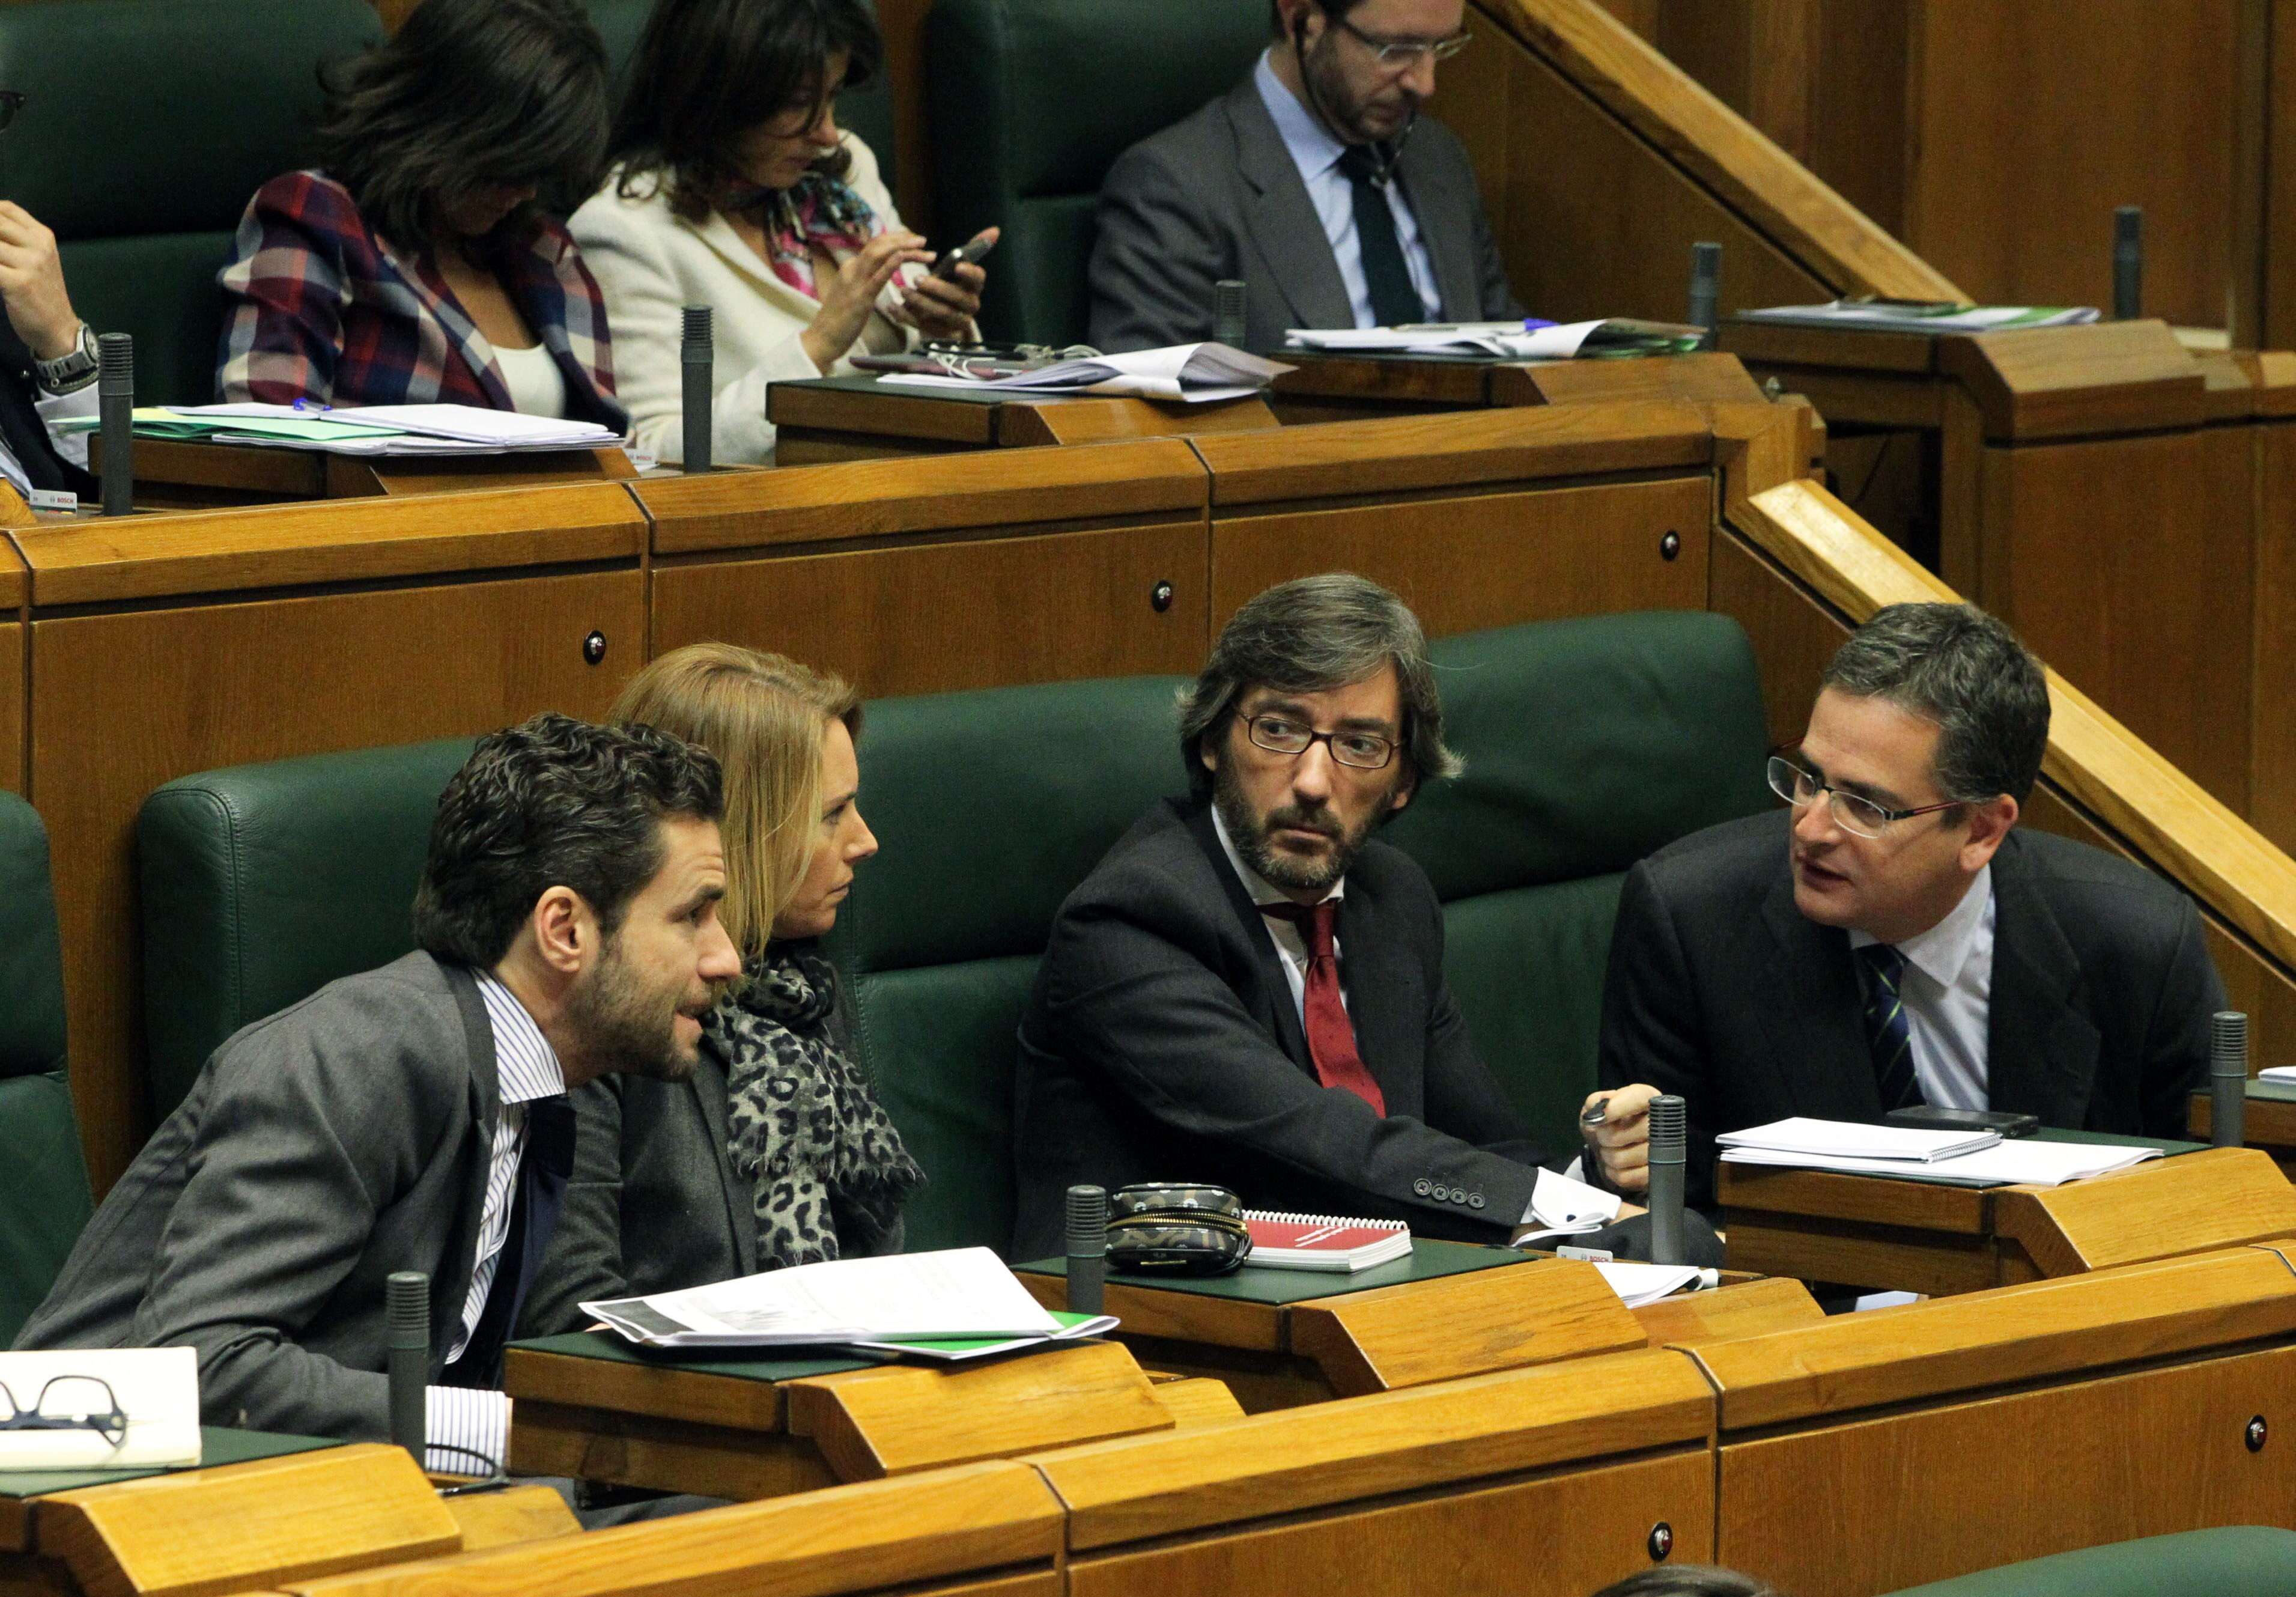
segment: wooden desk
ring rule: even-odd
[[[1276,358],[1297,367],[1275,380],[1269,397],[1275,416],[1287,425],[1462,409],[1603,401],[1671,399],[1699,403],[1750,403],[1763,400],[1763,391],[1734,356],[1718,352],[1615,359],[1515,361],[1467,355],[1349,353],[1287,350]]]
[[[2246,1084],[2243,1146],[2266,1151],[2285,1171],[2296,1170],[2296,1088],[2252,1079]],[[2206,1089],[2193,1093],[2188,1110],[2188,1124],[2194,1139],[2208,1140],[2213,1132],[2213,1106],[2210,1093]]]
[[[132,441],[137,509],[194,509],[242,505],[632,480],[639,474],[621,448],[517,452],[494,456],[390,458],[352,456],[290,449],[138,437]],[[103,449],[100,435],[90,436],[90,469],[100,473]]]
[[[515,1401],[509,1462],[513,1472],[568,1476],[654,1489],[750,1500],[1013,1454],[1053,1445],[1172,1428],[1177,1421],[1128,1352],[1110,1342],[1092,1342],[1031,1354],[943,1368],[849,1357],[671,1357],[641,1353],[606,1333],[584,1333],[513,1344],[506,1358],[504,1388]]]
[[[1274,427],[1278,422],[1264,399],[1255,397],[1201,404],[1174,404],[1104,396],[1023,395],[885,385],[866,375],[774,383],[767,390],[767,419],[776,426],[775,465],[791,466],[898,456],[1169,436]]]
[[[1947,1296],[2296,1234],[2296,1190],[2263,1153],[2246,1149],[2204,1149],[2064,1186],[1976,1188],[1864,1176],[1724,1164],[1717,1167],[1727,1257],[1733,1268],[1872,1288]]]

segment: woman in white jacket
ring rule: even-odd
[[[831,103],[840,88],[863,83],[882,66],[882,40],[861,0],[657,0],[636,53],[612,133],[607,181],[573,216],[570,227],[603,292],[614,342],[619,395],[630,412],[636,444],[670,463],[683,459],[681,311],[689,303],[714,307],[713,458],[723,464],[770,462],[775,434],[764,414],[768,383],[851,372],[850,353],[896,351],[924,338],[969,339],[985,272],[960,265],[955,281],[927,275],[933,255],[900,221],[869,148],[835,126]]]

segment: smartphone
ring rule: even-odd
[[[991,252],[998,241],[988,229],[984,229],[958,249],[943,251],[932,268],[931,276],[947,280],[954,280],[956,268],[962,264],[977,264]]]
[[[1955,1131],[1995,1131],[2005,1139],[2029,1136],[2039,1128],[2037,1117],[2030,1114],[2003,1111],[1982,1111],[1922,1106],[1890,1111],[1885,1117],[1888,1124],[1927,1130]]]

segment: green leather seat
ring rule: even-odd
[[[987,337],[1065,345],[1086,337],[1089,309],[1086,274],[1095,236],[1095,212],[1103,177],[1122,152],[1226,93],[1246,74],[1271,37],[1265,0],[938,0],[926,27],[926,85],[933,146],[936,229],[942,239],[960,241],[991,223],[1004,228],[990,272],[980,319]]]
[[[33,808],[14,794],[0,791],[0,1117],[12,1170],[8,1198],[0,1204],[0,1349],[10,1346],[23,1322],[43,1300],[91,1211],[90,1191],[66,1076],[66,1020],[60,943],[51,885],[46,832]]]
[[[212,400],[222,303],[215,275],[231,258],[234,235],[250,196],[270,177],[309,163],[308,129],[321,103],[316,67],[381,37],[371,0],[24,0],[0,7],[0,86],[25,91],[28,105],[0,144],[0,191],[54,230],[74,306],[96,330],[133,334],[141,403],[203,403]]]
[[[881,172],[889,187],[893,184],[895,169],[894,116],[888,73],[882,71],[869,86],[838,95],[834,112],[840,126],[851,130],[866,143],[878,160]],[[652,0],[586,0],[587,8],[606,45],[617,102],[627,81],[627,73],[652,7]]]
[[[242,1026],[293,1003],[333,979],[382,965],[413,950],[410,910],[439,795],[472,752],[472,739],[449,740],[213,770],[174,780],[148,795],[137,819],[150,1091],[155,1121],[176,1107],[213,1049]]]
[[[1901,1591],[1895,1597],[2284,1597],[2296,1591],[2296,1531],[2260,1526],[2241,1526],[2185,1532],[2128,1541],[2050,1556]]]

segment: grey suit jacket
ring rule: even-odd
[[[1287,328],[1351,328],[1355,318],[1341,272],[1298,169],[1250,76],[1230,93],[1123,153],[1103,180],[1097,212],[1097,237],[1089,264],[1092,344],[1117,353],[1210,339],[1213,322],[1213,284],[1226,277],[1249,284],[1247,346],[1262,351],[1280,349]],[[1446,320],[1506,319],[1524,314],[1511,292],[1464,149],[1447,128],[1423,115],[1404,147],[1396,169],[1431,255]]]
[[[385,1278],[400,1270],[430,1277],[433,1379],[468,1293],[499,1100],[491,1028],[472,974],[416,952],[380,969],[334,982],[303,1001],[239,1031],[212,1054],[186,1098],[138,1156],[84,1231],[49,1297],[20,1333],[19,1348],[193,1346],[198,1352],[205,1422],[346,1439],[387,1437]]]
[[[1686,1098],[1690,1126],[1688,1187],[1693,1202],[1711,1201],[1715,1134],[1792,1115],[1878,1122],[1882,1112],[1862,1020],[1862,992],[1846,932],[1809,922],[1794,905],[1784,811],[1710,827],[1658,852],[1632,869],[1623,889],[1604,990],[1599,1074],[1606,1088],[1642,1081]],[[1995,953],[1988,1028],[1988,1099],[1993,1108],[2034,1114],[2046,1126],[2146,1136],[2183,1137],[2186,1096],[2206,1075],[2210,1016],[2226,1003],[2192,901],[2139,866],[2062,838],[2016,829],[1994,857]]]
[[[620,1075],[603,1076],[571,1094],[578,1118],[575,1165],[553,1241],[521,1313],[521,1335],[541,1336],[578,1329],[593,1321],[578,1306],[583,1302],[680,1290],[758,1272],[753,1194],[728,1161],[728,1072],[725,1061],[705,1043],[693,1073],[680,1083]],[[840,1048],[851,1054],[849,986],[840,980],[830,1027]],[[902,1229],[897,1224],[882,1252],[899,1252]]]

